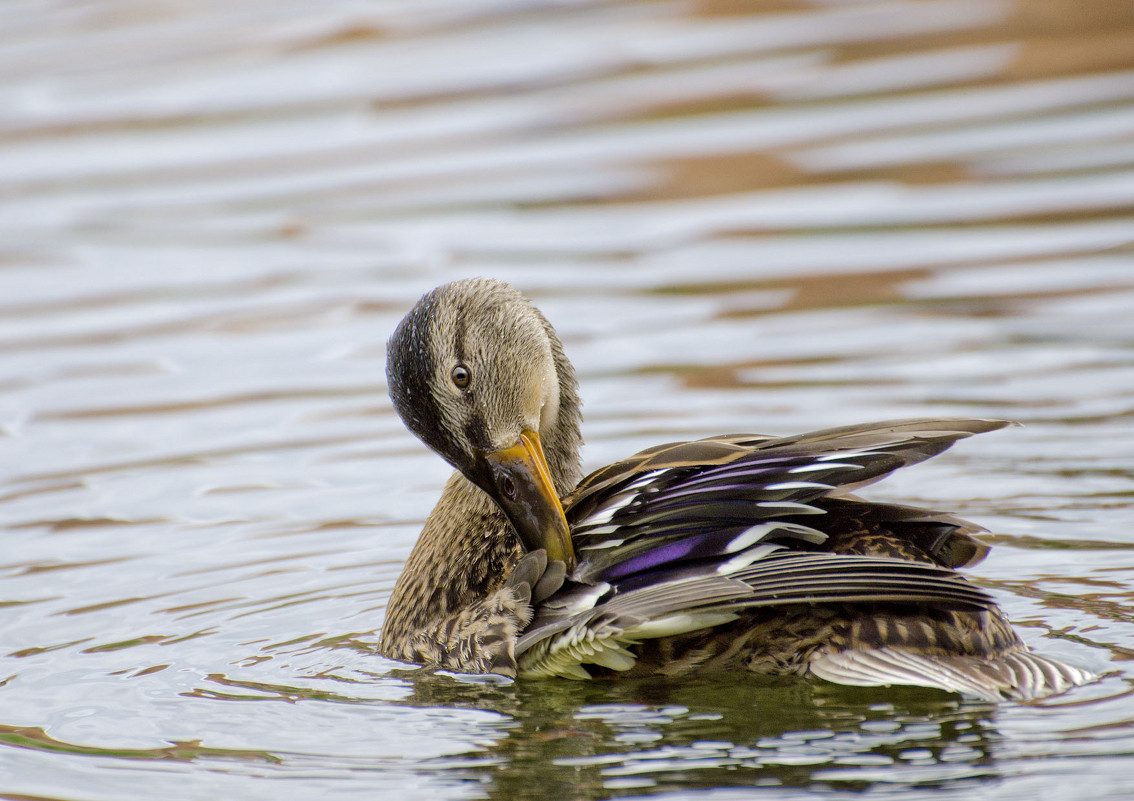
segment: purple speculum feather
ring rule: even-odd
[[[620,578],[646,570],[654,569],[672,561],[676,561],[689,557],[695,549],[697,536],[664,545],[623,561],[612,566],[602,573],[602,579],[607,580]]]
[[[673,562],[683,561],[692,558],[717,556],[726,553],[727,546],[743,530],[734,526],[730,526],[685,537],[679,540],[660,545],[647,551],[614,564],[601,573],[602,580],[613,580],[641,572],[654,570]]]

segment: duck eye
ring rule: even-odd
[[[471,380],[471,373],[465,365],[458,364],[451,370],[451,378],[454,384],[459,388],[463,389],[467,387]]]

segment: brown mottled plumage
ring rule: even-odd
[[[1001,420],[925,419],[867,424],[783,438],[741,434],[655,447],[579,480],[579,404],[574,372],[552,327],[524,297],[504,283],[477,278],[443,286],[421,298],[389,342],[387,372],[395,407],[410,429],[457,468],[430,516],[391,597],[382,636],[383,651],[394,658],[467,672],[583,678],[644,674],[684,675],[731,668],[773,674],[811,675],[848,685],[918,684],[990,698],[1033,698],[1091,680],[1092,674],[1028,651],[990,597],[953,571],[982,559],[986,548],[969,535],[980,529],[949,515],[862,500],[851,493],[903,466],[930,458],[964,437],[1009,425]]]
[[[504,581],[524,553],[508,522],[492,500],[458,473],[454,473],[426,524],[419,541],[404,568],[391,599],[383,631],[383,643],[389,655],[412,662],[438,665],[455,671],[492,673],[505,665],[497,665],[497,649],[487,646],[485,639],[499,637],[502,644],[514,639],[531,618],[524,599]]]

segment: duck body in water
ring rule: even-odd
[[[580,479],[580,408],[575,373],[552,326],[524,296],[503,282],[470,278],[428,292],[402,321],[388,344],[387,376],[395,409],[411,431],[455,467],[392,593],[382,633],[382,650],[391,658],[458,671],[525,677],[591,678],[653,674],[676,676],[742,669],[768,675],[809,675],[846,685],[924,685],[991,699],[1028,699],[1056,693],[1093,679],[1090,673],[1027,650],[991,597],[954,571],[979,561],[987,549],[969,535],[982,529],[951,516],[910,507],[867,502],[852,493],[900,468],[936,455],[963,437],[1004,427],[1007,421],[953,418],[888,421],[785,437],[739,434],[658,446]]]

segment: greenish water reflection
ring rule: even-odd
[[[965,701],[946,693],[918,688],[850,688],[805,681],[739,676],[675,682],[657,678],[601,683],[554,681],[499,685],[416,671],[403,673],[414,689],[406,704],[483,709],[506,715],[505,733],[474,760],[435,759],[431,765],[467,774],[469,781],[485,784],[490,799],[567,798],[596,799],[634,793],[731,787],[769,787],[862,790],[875,786],[921,788],[960,787],[995,779],[996,705]]]

